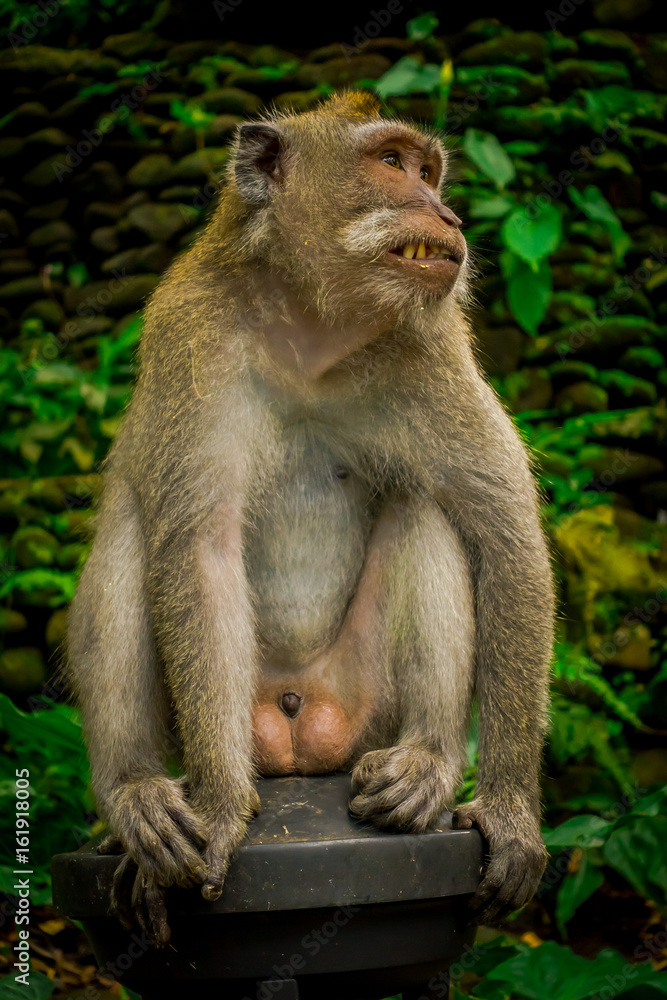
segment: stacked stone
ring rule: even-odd
[[[555,292],[537,339],[523,333],[510,312],[496,261],[501,216],[476,216],[475,195],[490,181],[460,153],[452,157],[450,196],[480,260],[478,329],[481,361],[514,412],[551,412],[554,426],[600,413],[600,422],[583,421],[577,453],[558,450],[558,431],[539,442],[546,483],[571,476],[584,464],[617,499],[608,536],[620,547],[650,537],[655,551],[612,586],[648,593],[667,569],[667,542],[655,518],[667,504],[664,458],[664,341],[667,316],[667,149],[663,132],[667,87],[666,39],[598,27],[573,37],[555,32],[514,32],[494,20],[476,21],[455,37],[414,40],[369,37],[360,29],[351,44],[334,44],[306,53],[208,40],[173,43],[148,30],[108,37],[99,50],[61,50],[34,43],[0,52],[0,331],[5,347],[54,366],[63,361],[93,372],[107,347],[129,337],[135,317],[175,254],[190,243],[214,203],[227,156],[225,147],[239,122],[269,106],[307,110],[332,88],[372,84],[406,55],[440,66],[451,54],[455,69],[447,115],[448,142],[456,150],[467,127],[489,131],[506,144],[529,195],[570,207],[568,187],[596,184],[614,206],[633,243],[619,271],[604,225],[578,216],[567,226],[567,237],[550,260]],[[46,415],[34,448],[26,442],[0,492],[5,548],[0,570],[0,593],[9,595],[0,622],[6,630],[6,649],[0,660],[0,685],[15,692],[34,692],[47,676],[46,657],[62,636],[63,612],[87,545],[81,534],[96,481],[96,452],[84,420],[60,431]],[[580,542],[576,522],[569,534],[560,524],[558,542],[568,561],[570,600],[584,618],[589,612],[577,581],[594,572],[594,559]],[[39,475],[41,447],[61,447],[67,434],[62,477],[28,483],[29,473]],[[427,123],[433,119],[433,101],[424,93],[389,98],[392,108]],[[611,86],[619,111],[592,125],[595,94]],[[648,666],[652,639],[646,627],[629,666]],[[119,392],[129,392],[130,369],[119,370]],[[11,419],[20,422],[21,394],[13,396]],[[632,111],[622,111],[633,89],[641,94]],[[24,586],[13,586],[11,575],[28,571]],[[624,416],[601,420],[608,410],[627,411]],[[115,424],[109,419],[102,432],[112,438]],[[610,468],[616,470],[608,487],[601,479]]]

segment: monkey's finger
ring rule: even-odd
[[[372,751],[365,754],[356,766],[352,774],[351,789],[352,794],[361,794],[372,795],[392,786],[404,779],[409,768],[409,758],[405,747],[397,747],[384,750]]]
[[[534,881],[531,875],[526,873],[515,882],[511,886],[511,893],[507,899],[507,894],[501,890],[496,898],[497,911],[494,918],[498,922],[505,920],[510,914],[522,908],[532,897],[534,890]]]
[[[208,876],[207,868],[201,856],[176,828],[164,846],[171,852],[173,865],[176,873],[173,881],[182,888],[188,888],[195,884],[204,882]]]
[[[153,937],[157,947],[164,947],[169,943],[171,936],[171,930],[167,921],[166,894],[166,889],[150,880],[144,894],[144,903]]]
[[[229,854],[220,852],[222,853],[209,854],[207,858],[208,864],[208,877],[201,889],[201,893],[204,898],[209,901],[215,901],[221,896],[226,875],[229,867],[230,859]]]
[[[132,911],[129,904],[129,900],[137,869],[130,856],[126,855],[117,867],[114,873],[111,895],[111,913],[117,917],[126,930],[131,930],[134,923]]]
[[[205,822],[190,808],[184,803],[181,802],[177,803],[167,803],[167,811],[170,817],[188,839],[198,848],[204,848],[208,842],[208,833]]]
[[[351,814],[366,821],[372,821],[374,825],[382,829],[398,829],[405,832],[422,833],[426,831],[443,811],[444,807],[441,794],[437,796],[427,789],[426,794],[422,788],[415,789],[413,783],[406,781],[383,790],[375,795],[359,795],[348,804]]]
[[[498,919],[498,914],[502,911],[510,912],[519,907],[513,903],[525,877],[521,871],[508,871],[508,864],[497,867],[484,878],[470,904],[474,920],[479,923],[489,924]]]
[[[167,923],[167,913],[165,901],[166,889],[150,878],[145,877],[142,873],[138,871],[132,891],[132,908],[137,922],[157,947],[164,947],[170,939],[170,929]]]
[[[128,852],[148,873],[153,874],[162,884],[169,885],[190,877],[187,873],[191,870],[193,874],[203,865],[202,860],[190,843],[185,839],[180,830],[166,812],[162,811],[153,816],[149,822],[144,815],[136,819],[132,826],[128,827],[125,837]],[[187,858],[187,864],[183,866],[183,857]],[[202,870],[202,877],[206,874]]]
[[[400,827],[407,826],[415,829],[428,826],[429,822],[441,814],[445,807],[446,791],[440,782],[426,779],[416,781],[413,775],[403,777],[394,783],[383,788],[377,794],[370,796],[379,812],[390,814],[390,821]]]
[[[514,904],[514,894],[517,888],[516,883],[512,881],[507,887],[507,892],[510,895],[501,899],[499,891],[492,895],[484,905],[474,911],[474,919],[478,924],[494,925],[502,921],[511,913],[519,907]]]

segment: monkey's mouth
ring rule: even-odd
[[[438,242],[422,240],[418,242],[408,242],[389,249],[389,254],[407,260],[415,260],[421,263],[425,261],[451,261],[459,267],[463,261],[463,256],[461,252]]]

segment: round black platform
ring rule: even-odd
[[[97,855],[94,841],[73,853],[57,855],[52,861],[54,903],[62,913],[82,921],[100,966],[147,1000],[185,996],[190,983],[200,997],[299,1000],[374,1000],[397,993],[442,996],[447,967],[475,935],[468,925],[467,900],[479,883],[484,844],[476,830],[452,830],[450,814],[444,814],[436,830],[422,835],[383,833],[353,820],[348,814],[349,774],[323,777],[264,779],[257,783],[263,807],[232,865],[220,900],[206,903],[198,890],[169,890],[168,905],[172,942],[165,950],[155,949],[140,930],[126,932],[108,912],[111,882],[120,857]]]

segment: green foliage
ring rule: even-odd
[[[30,715],[17,709],[6,695],[0,694],[0,730],[3,734],[5,752],[0,759],[0,892],[10,892],[15,879],[12,873],[15,867],[13,852],[15,843],[15,778],[17,769],[28,768],[30,773],[30,857],[34,873],[31,880],[31,897],[34,905],[50,899],[50,858],[52,854],[72,849],[72,841],[84,842],[90,833],[87,827],[87,811],[94,808],[89,786],[89,768],[77,713],[69,706],[62,704],[37,707]]]
[[[619,953],[609,950],[602,951],[592,962],[553,942],[545,942],[540,947],[516,946],[513,955],[486,972],[487,980],[499,985],[501,991],[486,990],[482,992],[476,990],[472,995],[490,1000],[503,997],[502,987],[509,989],[513,995],[530,1000],[543,1000],[548,996],[550,1000],[588,1000],[601,991],[609,990],[611,982],[615,991],[613,995],[619,997],[640,986],[647,986],[658,995],[667,995],[667,980],[648,966],[631,966]]]
[[[651,795],[644,795],[636,788],[632,794],[637,800],[628,811],[624,804],[628,798],[614,805],[611,811],[621,812],[616,820],[593,814],[580,814],[573,816],[554,829],[544,831],[544,841],[553,859],[555,852],[573,851],[574,867],[570,864],[566,875],[557,887],[556,921],[563,937],[567,936],[566,926],[577,910],[605,881],[605,865],[620,874],[642,895],[651,900],[667,914],[667,785]]]
[[[207,112],[195,101],[191,101],[186,104],[180,101],[172,101],[170,107],[170,113],[173,118],[195,129],[204,129],[209,126],[215,118],[215,114]]]
[[[475,949],[469,980],[453,987],[454,998],[581,1000],[612,992],[639,1000],[666,993],[648,950],[634,949],[633,965],[600,946],[600,937],[612,937],[599,916],[595,936],[566,948],[599,902],[612,902],[620,885],[631,911],[665,915],[667,885],[665,769],[659,758],[667,706],[667,529],[661,520],[665,502],[667,264],[662,256],[666,203],[664,172],[666,94],[654,75],[665,46],[657,37],[588,32],[576,41],[556,32],[514,32],[492,21],[477,21],[463,41],[437,37],[436,15],[427,11],[407,23],[414,47],[377,80],[364,81],[395,112],[431,119],[455,151],[453,178],[443,195],[463,218],[472,259],[478,271],[480,357],[536,459],[562,608],[555,659],[545,790],[545,837],[551,856],[539,901],[512,927],[534,925],[547,942],[500,937]],[[0,621],[7,645],[0,655],[0,683],[25,699],[45,678],[48,649],[57,647],[64,612],[88,549],[90,484],[119,426],[134,377],[134,352],[142,325],[137,315],[116,321],[74,308],[79,320],[105,321],[102,329],[79,322],[71,338],[56,319],[63,296],[100,286],[99,259],[87,252],[83,230],[65,253],[37,259],[38,287],[1,315],[24,316],[7,334],[0,349],[0,455],[7,478],[0,499],[7,530],[0,543]],[[301,61],[287,52],[222,44],[186,66],[158,45],[160,63],[133,53],[121,67],[75,74],[78,100],[91,102],[89,122],[134,80],[157,68],[167,76],[168,112],[158,102],[114,120],[122,129],[117,167],[122,174],[134,140],[164,156],[173,137],[202,149],[218,117],[202,99],[202,92],[231,87],[278,95],[288,107],[300,82]],[[69,707],[29,704],[33,714],[23,714],[3,695],[0,710],[5,757],[0,770],[1,827],[6,852],[11,844],[15,765],[29,766],[35,815],[33,857],[41,862],[35,902],[48,899],[48,856],[85,836],[92,806],[78,719]],[[137,8],[155,26],[167,5],[72,0],[39,32],[38,45],[51,36],[68,48],[70,31],[89,41],[102,23],[116,34],[137,29]],[[0,23],[21,33],[38,6],[0,0]],[[460,800],[475,794],[477,722],[471,732]],[[195,197],[172,179],[138,193],[152,201]],[[306,70],[314,82],[306,101],[333,91],[326,58]],[[0,121],[10,151],[20,111],[12,108]],[[33,971],[34,1000],[51,985]],[[0,984],[0,997],[19,998],[10,979]],[[0,871],[6,887],[11,854]],[[115,161],[111,142],[103,156]]]
[[[507,251],[501,258],[501,268],[506,281],[508,303],[513,314],[523,329],[536,336],[540,324],[545,317],[552,291],[552,273],[547,261],[541,260],[529,263],[520,255]],[[526,246],[523,251],[528,254],[530,247]]]
[[[0,412],[4,428],[0,435],[0,456],[9,475],[55,475],[90,471],[106,454],[110,438],[115,434],[120,414],[130,395],[134,353],[141,331],[141,322],[137,317],[120,326],[116,337],[101,338],[98,345],[98,366],[92,370],[84,370],[67,360],[58,360],[65,350],[57,337],[38,324],[25,328],[22,342],[17,349],[0,348]],[[70,273],[75,281],[84,280],[85,268]]]
[[[383,99],[393,96],[398,96],[416,93],[432,93],[439,87],[441,80],[441,68],[434,64],[423,64],[413,56],[405,56],[398,60],[390,70],[376,82],[375,89],[379,96]]]
[[[406,29],[409,38],[415,41],[421,41],[432,36],[439,24],[437,16],[431,11],[420,15],[407,22]]]
[[[16,977],[20,974],[17,972],[0,981],[0,1000],[47,1000],[53,994],[56,983],[43,974],[31,968],[28,985],[23,981],[17,982]]]
[[[589,219],[602,223],[609,233],[616,258],[620,263],[629,248],[631,242],[628,236],[624,231],[617,216],[598,188],[588,185],[582,193],[573,188],[570,191],[570,196],[577,207],[581,209]]]
[[[539,263],[545,259],[557,248],[562,236],[562,226],[560,212],[552,205],[546,205],[538,211],[536,215],[530,214],[522,207],[516,208],[504,221],[501,230],[502,240],[512,252],[530,265],[533,271],[537,272]]]
[[[493,181],[500,190],[504,189],[507,184],[515,178],[516,172],[511,160],[496,137],[490,133],[482,133],[475,129],[467,128],[464,139],[464,150],[468,158],[473,161],[486,176]]]

